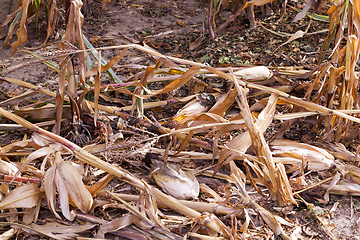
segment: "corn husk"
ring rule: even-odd
[[[69,220],[73,220],[75,216],[75,213],[69,209],[70,197],[75,206],[79,208],[82,212],[86,213],[91,209],[93,202],[92,196],[82,181],[81,176],[77,169],[69,163],[62,160],[60,152],[57,152],[55,158],[55,164],[50,168],[47,171],[44,178],[45,184],[45,191],[49,207],[56,217],[61,218],[56,212],[55,206],[56,188],[58,192],[60,204],[63,215]]]
[[[336,184],[329,192],[333,194],[344,195],[360,196],[360,185],[351,181],[345,179],[338,181]],[[329,188],[329,185],[325,185],[325,184],[321,186],[325,188]]]
[[[345,167],[348,179],[350,179],[355,182],[355,183],[360,184],[360,168],[356,166],[352,165],[346,165],[346,167]]]
[[[344,2],[344,0],[329,0],[329,3],[330,1],[333,5],[337,6],[341,6]]]
[[[181,200],[193,198],[193,199],[197,199],[199,194],[199,184],[195,176],[188,172],[187,174],[175,165],[167,164],[165,168],[162,162],[157,161],[153,163],[153,171],[151,175],[157,184],[159,186],[166,192],[172,196],[176,198]]]
[[[325,150],[311,145],[288,140],[276,140],[271,143],[271,148],[273,156],[278,157],[291,158],[298,159],[302,161],[303,165],[306,165],[309,170],[315,170],[317,171],[326,170],[336,165],[334,160],[335,160],[333,156]]]
[[[13,164],[0,159],[0,173],[8,175],[14,175],[18,172],[18,168]]]
[[[268,79],[270,76],[271,78],[272,73],[267,67],[263,66],[256,66],[258,67],[253,67],[244,69],[234,72],[235,76],[238,77],[243,80],[248,81],[258,81]]]
[[[0,235],[0,239],[5,240],[7,240],[11,238],[16,234],[17,230],[15,228],[11,228],[11,229],[4,232]]]
[[[195,99],[191,101],[187,104],[181,109],[178,112],[172,120],[178,123],[182,122],[199,114],[208,110],[214,105],[215,101],[215,99],[213,95],[209,94],[201,93],[203,94],[198,94]]]

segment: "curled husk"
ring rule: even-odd
[[[202,93],[195,96],[197,97],[191,101],[178,111],[173,120],[175,123],[179,123],[189,118],[191,118],[200,113],[205,112],[211,108],[215,103],[215,98],[212,94]]]
[[[189,198],[197,199],[199,194],[199,184],[195,176],[188,172],[187,174],[176,166],[169,164],[164,168],[162,162],[157,161],[153,163],[153,171],[151,175],[155,181],[157,185],[161,187],[165,192],[178,199],[191,199]]]
[[[72,211],[70,213],[69,205],[70,201],[69,196],[76,207],[84,213],[88,212],[91,208],[93,203],[93,199],[90,193],[82,181],[81,176],[77,169],[69,163],[63,161],[59,152],[57,152],[55,157],[55,161],[53,166],[48,169],[46,173],[44,178],[45,184],[45,191],[48,202],[49,207],[56,217],[61,218],[55,211],[56,189],[57,189],[59,197],[60,205],[62,212],[66,219],[73,220],[76,214]]]

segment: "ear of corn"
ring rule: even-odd
[[[166,192],[172,196],[178,199],[188,199],[190,198],[197,199],[199,194],[199,184],[195,176],[190,173],[186,173],[176,166],[167,163],[166,168],[162,162],[157,161],[153,163],[154,170],[152,176],[157,184]]]
[[[336,184],[329,192],[333,194],[344,195],[360,196],[360,185],[351,181],[343,179],[339,181]],[[328,185],[321,185],[326,189],[330,186]]]
[[[280,158],[280,157],[287,158],[292,158],[301,160],[303,165],[306,165],[309,170],[317,170],[319,171],[328,169],[335,166],[335,160],[333,156],[325,150],[308,144],[295,142],[296,141],[284,140],[276,140],[271,143],[271,148],[273,156]]]
[[[263,66],[259,66],[255,67],[247,68],[234,72],[235,76],[238,77],[243,80],[248,81],[256,81],[265,80],[271,77],[272,73],[267,67]]]

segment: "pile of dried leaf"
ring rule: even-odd
[[[30,91],[0,103],[1,131],[22,130],[24,139],[1,147],[1,218],[1,240],[16,236],[41,235],[56,239],[64,239],[93,237],[102,239],[118,236],[130,239],[183,239],[189,237],[204,239],[259,239],[274,235],[286,239],[310,238],[316,235],[301,225],[316,221],[315,231],[321,231],[323,238],[337,239],[323,222],[321,213],[316,212],[317,207],[305,201],[307,192],[321,187],[324,195],[318,195],[317,201],[327,205],[332,194],[360,196],[358,155],[348,151],[343,143],[355,150],[360,126],[357,65],[360,47],[360,1],[334,1],[328,12],[330,21],[329,33],[319,58],[317,68],[309,70],[302,68],[282,68],[270,69],[264,66],[219,68],[164,55],[145,45],[134,44],[94,49],[82,34],[81,1],[71,1],[68,7],[66,35],[56,54],[45,58],[29,52],[59,73],[59,87],[56,93],[16,79],[4,77],[0,79],[25,88]],[[135,73],[122,83],[111,68],[130,52],[148,53],[154,64],[147,66],[121,65]],[[26,39],[26,23],[29,1],[24,1],[21,8],[22,14],[17,42],[12,45],[15,51]],[[282,138],[287,130],[296,135],[291,127],[294,123],[303,123],[308,129],[302,143]],[[303,98],[295,97],[291,83],[296,77],[312,79]],[[50,98],[39,103],[18,107],[32,93],[40,93]],[[293,210],[304,205],[314,214],[308,222]],[[120,52],[108,62],[102,62],[101,52],[116,48]],[[100,84],[105,71],[117,83],[106,85]],[[331,43],[335,43],[329,61],[323,61]],[[263,4],[271,1],[253,1],[245,6]],[[90,53],[97,61],[97,67],[92,67]],[[129,106],[118,107],[115,103],[132,102]],[[177,92],[187,94],[181,97],[171,97]],[[6,122],[6,117],[17,124]],[[290,39],[301,37],[302,32]]]

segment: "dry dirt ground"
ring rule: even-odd
[[[83,31],[85,35],[95,47],[111,46],[142,41],[162,53],[182,58],[206,63],[212,66],[226,66],[230,64],[245,64],[262,65],[275,67],[282,66],[311,66],[316,63],[317,54],[325,39],[326,33],[315,34],[293,42],[282,47],[273,54],[273,50],[288,39],[265,30],[259,25],[253,29],[249,29],[249,22],[244,16],[240,17],[224,31],[213,40],[209,40],[204,24],[207,6],[207,1],[183,0],[156,1],[144,0],[114,0],[107,4],[106,12],[100,12],[101,7],[99,2],[92,2],[88,4],[86,17],[83,27]],[[324,223],[335,236],[340,239],[360,239],[359,227],[360,213],[360,201],[359,197],[341,196],[332,196],[331,202],[326,206],[322,205],[314,199],[319,196],[315,191],[303,194],[308,196],[307,200],[329,211],[333,208],[332,213],[322,212],[318,214],[325,216]],[[0,69],[5,77],[10,77],[26,81],[36,85],[40,85],[51,90],[55,90],[58,76],[55,72],[40,63],[25,65],[34,59],[30,56],[19,52],[8,58],[13,49],[8,47],[0,51]],[[269,18],[263,16],[258,8],[256,15],[263,23],[265,27],[273,31],[283,32],[292,34],[299,30],[305,30],[310,23],[309,33],[327,29],[327,24],[307,19],[294,23],[291,22],[296,13],[289,8],[280,22],[278,14]],[[141,53],[133,54],[125,57],[114,69],[122,80],[128,79],[127,73],[120,65],[126,63],[149,65],[151,61],[147,55]],[[45,48],[35,50],[44,56],[57,49],[57,44],[64,31],[63,20],[59,21],[58,35],[53,37]],[[21,93],[25,90],[3,82],[0,86],[0,101]],[[307,231],[309,239],[328,239],[328,235],[317,232],[310,228],[315,223],[303,218],[303,231]],[[30,41],[23,46],[29,47],[35,47],[40,45],[44,38],[44,23],[37,39],[34,33],[34,27],[30,24]],[[4,21],[8,11],[9,0],[0,0],[0,23]],[[217,19],[218,26],[231,14],[227,8]],[[103,51],[103,55],[108,59],[117,54],[116,50]],[[293,209],[300,216],[306,216],[304,206]],[[289,5],[300,8],[304,6],[303,1],[293,1]],[[194,49],[194,43],[205,34],[204,41]],[[6,144],[4,138],[0,138],[0,145]],[[104,78],[103,83],[109,81]],[[4,42],[2,38],[0,45]],[[2,35],[6,34],[5,30]]]

